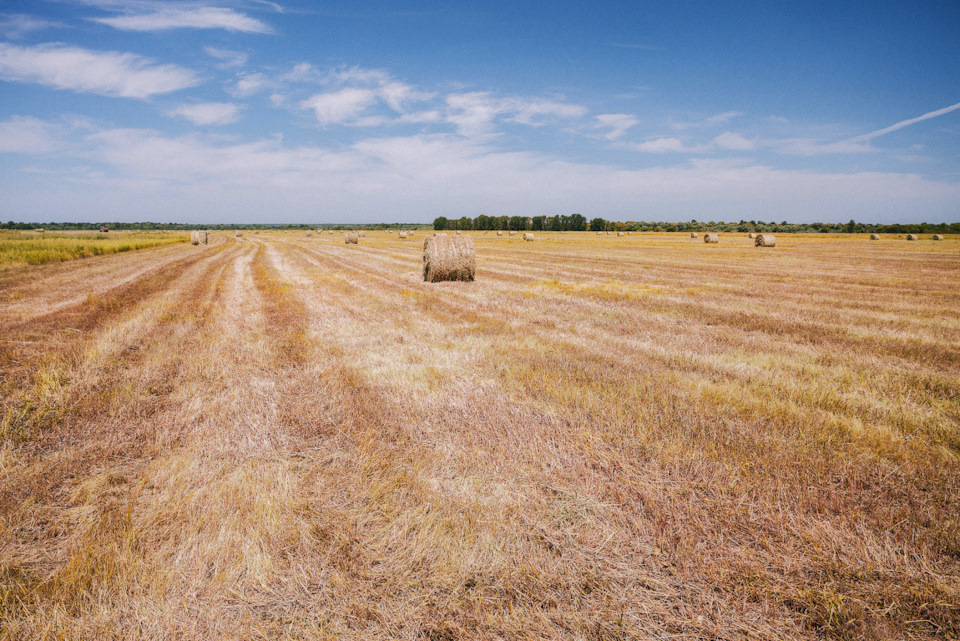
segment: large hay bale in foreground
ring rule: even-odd
[[[534,241],[535,239],[534,235],[531,233],[524,233],[522,238],[526,241]]]
[[[774,234],[757,234],[755,241],[755,246],[760,247],[776,247],[776,240]]]
[[[719,243],[719,238],[718,234],[714,233],[705,233],[704,236],[704,243]]]
[[[699,234],[695,232],[691,232],[690,237],[691,238],[698,238],[699,236]]]
[[[749,233],[748,236],[749,239],[756,239],[757,235],[758,234],[753,233]]]
[[[877,234],[870,234],[870,240],[879,240],[880,238],[881,237]]]
[[[429,237],[425,239],[423,249],[423,277],[425,282],[456,281],[473,281],[475,276],[475,254],[474,245],[471,237],[465,235],[455,236],[444,236]]]
[[[918,236],[914,234],[908,234],[906,238],[906,240],[910,241],[914,241],[918,239]]]
[[[933,235],[932,240],[939,241],[944,239],[943,235],[938,234],[934,234],[936,235]]]
[[[346,232],[345,235],[345,244],[358,244],[359,236],[357,232]]]

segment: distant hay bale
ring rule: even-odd
[[[311,237],[312,235],[312,231],[308,230],[305,232],[305,236],[307,237]]]
[[[199,237],[197,232],[195,231],[191,231],[190,236],[190,241],[191,245],[199,245],[200,243]]]
[[[486,234],[489,232],[486,230],[485,230],[481,233]]]
[[[503,235],[503,231],[498,230],[496,233],[497,236],[501,236]]]
[[[235,237],[239,238],[243,237],[243,232],[239,230],[238,229],[235,233]]]
[[[415,232],[415,230],[408,230],[407,233],[408,237],[413,237]]]
[[[606,235],[610,235],[611,233],[612,232],[608,231],[607,230]]]
[[[943,235],[938,234],[934,234],[931,240],[940,241],[944,239]]]
[[[758,236],[754,233],[749,233],[748,236],[749,239],[754,239]]]
[[[621,231],[618,231],[617,234],[618,237],[622,237],[625,236],[625,233]]]
[[[327,231],[328,235],[332,235],[333,234],[333,230],[329,230]],[[321,233],[323,232],[318,232]]]
[[[510,232],[509,230],[509,236],[513,236],[517,235],[517,232],[515,230],[511,230]]]
[[[400,231],[398,237],[401,239],[406,239],[407,237],[407,232],[403,231]]]
[[[693,238],[697,238],[699,237],[698,233],[694,232],[691,232],[690,237]]]
[[[345,244],[358,244],[359,236],[357,232],[346,232],[345,235]]]
[[[719,238],[718,234],[714,233],[705,233],[704,236],[704,243],[719,243]]]
[[[598,236],[603,235],[603,232],[601,231],[597,231],[596,233]]]
[[[911,241],[913,241],[918,240],[918,236],[915,234],[909,234],[906,236],[906,240]]]
[[[534,235],[531,233],[524,233],[523,236],[523,240],[528,241],[534,241],[535,239]]]
[[[461,235],[461,231],[460,230],[456,230],[456,235]]]
[[[475,276],[475,252],[472,238],[466,235],[454,236],[438,235],[425,238],[423,249],[423,277],[425,282],[456,281],[473,281]]]
[[[358,232],[358,237],[362,238],[366,237],[366,232],[362,230]]]
[[[870,234],[870,240],[880,240],[880,236],[877,234]]]
[[[627,235],[632,235],[632,231],[627,231],[627,233],[626,231]]]
[[[776,247],[776,240],[774,234],[760,234],[756,236],[755,242],[755,246],[760,247]]]

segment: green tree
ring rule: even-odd
[[[590,220],[590,231],[604,231],[606,228],[607,222],[602,218],[598,217]]]
[[[439,231],[449,229],[450,227],[450,221],[446,217],[440,216],[435,219],[433,223],[434,229]]]

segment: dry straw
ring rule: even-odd
[[[518,235],[517,234],[517,232],[513,230],[511,230],[510,232],[509,230],[509,235],[512,236]]]
[[[906,238],[906,240],[910,241],[914,241],[918,239],[918,236],[914,234],[908,234]]]
[[[399,234],[399,238],[402,239],[406,239],[407,237],[407,232],[403,231],[400,231]]]
[[[497,236],[502,236],[503,234],[503,232],[499,230],[496,233]]]
[[[749,239],[754,239],[758,236],[754,233],[749,233],[748,236]]]
[[[870,236],[870,240],[880,240],[880,236],[877,234],[871,234]]]
[[[309,230],[308,229],[305,233],[305,236],[310,237],[312,236],[312,232]]]
[[[358,232],[358,236],[361,238],[367,237],[366,236],[366,232],[361,230],[361,231]]]
[[[436,235],[425,239],[423,249],[423,277],[425,282],[456,281],[473,281],[475,276],[475,265],[476,261],[473,241],[471,237],[464,235],[456,236]]]
[[[690,235],[691,238],[697,238],[699,237],[698,233],[694,232],[693,231]]]
[[[776,247],[776,240],[774,234],[760,234],[756,236],[755,242],[755,246],[760,247]]]
[[[618,238],[619,237],[625,236],[625,233],[620,231],[618,231],[617,234]]]
[[[190,239],[191,245],[199,245],[200,243],[199,236],[197,231],[191,231],[190,235]]]
[[[704,236],[704,243],[719,243],[719,238],[718,234],[714,233],[706,233]]]
[[[239,230],[238,229],[235,233],[235,237],[239,238],[242,237],[243,237],[243,232]]]
[[[531,233],[524,233],[522,238],[526,241],[534,241],[535,239],[534,235]]]
[[[346,232],[345,235],[345,244],[358,244],[359,236],[357,232]]]
[[[939,241],[944,239],[943,235],[938,234],[934,234],[936,235],[933,235],[932,240]]]

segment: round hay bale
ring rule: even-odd
[[[358,232],[358,237],[362,238],[366,237],[366,232],[362,230]]]
[[[627,235],[632,235],[632,231],[627,231],[627,233],[626,231]]]
[[[406,239],[407,237],[407,232],[403,231],[400,231],[398,237],[401,239]]]
[[[718,234],[714,233],[705,233],[704,236],[704,243],[719,243],[719,238]]]
[[[622,237],[625,236],[625,233],[621,231],[618,231],[617,234],[618,237]]]
[[[915,234],[909,234],[906,236],[906,240],[910,241],[914,241],[918,239],[918,236]]]
[[[757,234],[755,241],[755,246],[760,247],[776,247],[776,240],[774,234]]]
[[[611,233],[612,232],[608,231],[607,230],[606,235],[610,235]]]
[[[870,234],[870,240],[880,240],[880,236],[877,234]]]
[[[693,238],[697,238],[699,237],[698,233],[694,232],[691,232],[690,237]]]
[[[757,235],[758,234],[753,233],[749,233],[748,236],[749,239],[756,239]]]
[[[513,230],[512,230],[510,231],[509,232],[509,236],[513,236],[517,235],[517,232]]]
[[[307,237],[311,237],[312,235],[312,231],[308,230],[305,232],[305,236]]]
[[[503,231],[498,230],[496,233],[497,236],[501,236],[503,235]]]
[[[456,281],[473,281],[475,276],[475,266],[476,262],[474,246],[472,238],[466,235],[454,236],[439,236],[427,237],[424,242],[423,251],[423,277],[425,282]]]
[[[461,231],[460,230],[456,230],[456,235],[461,235]]]
[[[523,240],[528,241],[534,241],[535,239],[534,235],[531,233],[524,233],[523,236]]]
[[[481,233],[486,234],[489,232],[485,230]]]
[[[602,231],[598,231],[595,233],[599,236],[603,235],[603,232]]]
[[[197,231],[191,231],[190,236],[190,241],[191,245],[195,245],[195,246],[200,244],[199,236]]]
[[[940,241],[944,239],[943,235],[938,234],[934,234],[931,240]]]
[[[243,232],[239,230],[238,229],[235,233],[235,237],[239,238],[243,237]]]
[[[329,230],[327,231],[328,235],[332,235],[333,234],[333,230]],[[321,231],[320,233],[322,233]]]
[[[198,233],[198,237],[200,244],[207,245],[209,240],[208,235],[208,231],[204,230],[196,232]]]
[[[346,232],[345,235],[345,244],[358,244],[359,236],[357,232]]]

